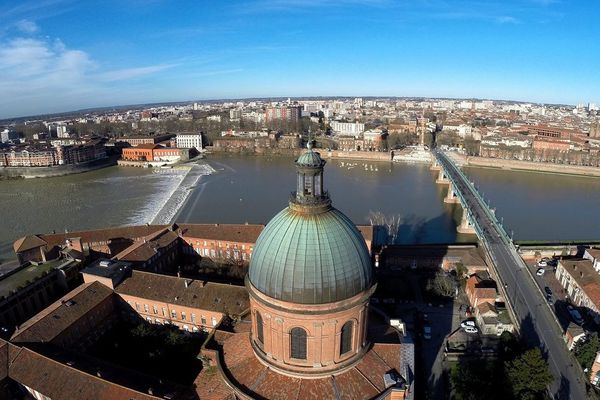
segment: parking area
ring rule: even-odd
[[[586,331],[594,331],[598,329],[593,320],[584,318],[586,317],[584,312],[576,307],[574,309],[582,315],[584,322],[575,320],[569,311],[570,304],[566,292],[557,279],[555,274],[556,268],[556,262],[552,259],[548,265],[544,266],[539,264],[540,259],[524,259],[529,269],[532,273],[535,281],[545,295],[549,305],[558,319],[561,327],[564,331],[570,323],[582,326]],[[545,271],[542,273],[538,272],[541,270]]]

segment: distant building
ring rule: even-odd
[[[535,125],[533,126],[528,126],[527,128],[530,135],[535,135],[539,137],[549,138],[554,139],[564,139],[569,140],[573,134],[579,134],[581,133],[573,130],[556,127],[549,126],[545,125]]]
[[[157,135],[147,136],[143,135],[133,136],[127,136],[116,138],[116,141],[121,142],[126,142],[133,146],[137,146],[143,144],[157,144],[168,140],[176,136],[173,134],[163,134],[161,135]]]
[[[280,121],[295,122],[299,121],[301,116],[301,107],[295,106],[289,106],[287,107],[271,107],[266,109],[265,114],[265,122],[268,123],[276,121]]]
[[[11,141],[19,139],[19,135],[16,131],[9,129],[4,129],[0,134],[0,141],[3,143],[7,143]]]
[[[68,131],[66,125],[57,125],[56,127],[57,137],[60,138],[67,138],[70,136]]]
[[[199,133],[178,133],[176,137],[176,144],[178,148],[194,148],[200,151],[203,147],[202,137],[202,133],[198,132]]]
[[[105,146],[103,141],[95,140],[84,144],[72,145],[61,145],[53,147],[46,145],[31,145],[23,147],[18,147],[0,152],[0,166],[11,167],[47,167],[61,165],[75,164],[102,159],[107,157]]]
[[[242,115],[242,110],[238,108],[235,108],[230,110],[230,120],[233,121],[238,121],[241,119]]]
[[[166,147],[156,144],[142,144],[136,146],[122,149],[122,159],[127,161],[162,162],[174,162],[183,158],[185,159],[189,158],[189,152],[184,149],[170,147]]]
[[[357,136],[361,135],[364,131],[365,127],[364,123],[354,122],[348,122],[332,121],[330,124],[332,131],[337,135],[348,135]]]

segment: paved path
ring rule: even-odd
[[[465,205],[469,208],[480,233],[480,237],[494,261],[496,271],[506,291],[515,313],[521,321],[521,334],[534,346],[539,347],[546,353],[550,369],[556,379],[549,387],[555,399],[588,399],[584,382],[585,377],[581,373],[574,358],[567,349],[557,322],[540,289],[534,282],[530,273],[514,247],[493,217],[485,204],[477,194],[472,184],[466,180],[453,163],[442,153],[438,153],[438,159],[451,179],[456,190],[461,192]]]

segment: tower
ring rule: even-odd
[[[342,213],[333,207],[329,195],[324,189],[323,173],[325,162],[309,143],[307,151],[296,160],[296,186],[288,205],[269,222],[257,240],[252,257],[246,284],[249,292],[252,323],[251,344],[256,357],[271,369],[285,375],[301,377],[321,377],[342,372],[358,363],[368,349],[366,331],[369,299],[375,288],[371,259],[363,237],[354,224]]]

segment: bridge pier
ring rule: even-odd
[[[463,207],[463,211],[461,220],[461,224],[457,226],[457,232],[463,234],[476,234],[475,228],[471,220],[471,218],[468,214],[467,210]]]
[[[441,167],[439,170],[438,178],[436,179],[436,183],[441,184],[450,184],[450,179],[449,181],[448,177],[445,172]]]
[[[439,171],[442,169],[436,158],[434,156],[433,161],[430,167],[430,170],[434,170]]]
[[[453,204],[460,203],[460,199],[453,186],[451,182],[448,182],[448,192],[445,198],[444,199],[444,203]]]

